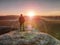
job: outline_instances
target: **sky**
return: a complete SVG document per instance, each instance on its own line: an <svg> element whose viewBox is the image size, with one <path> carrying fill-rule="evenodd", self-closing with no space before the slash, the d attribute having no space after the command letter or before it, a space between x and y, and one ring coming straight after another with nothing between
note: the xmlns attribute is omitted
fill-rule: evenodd
<svg viewBox="0 0 60 45"><path fill-rule="evenodd" d="M26 15L26 12L31 11L35 11L36 15L60 15L60 0L0 0L0 15L18 15L22 13L22 14Z"/></svg>

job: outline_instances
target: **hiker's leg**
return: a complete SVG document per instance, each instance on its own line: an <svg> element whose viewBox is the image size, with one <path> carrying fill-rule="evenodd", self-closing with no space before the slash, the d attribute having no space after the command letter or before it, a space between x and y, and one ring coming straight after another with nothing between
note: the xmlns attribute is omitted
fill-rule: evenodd
<svg viewBox="0 0 60 45"><path fill-rule="evenodd" d="M23 25L23 32L24 30L24 23Z"/></svg>

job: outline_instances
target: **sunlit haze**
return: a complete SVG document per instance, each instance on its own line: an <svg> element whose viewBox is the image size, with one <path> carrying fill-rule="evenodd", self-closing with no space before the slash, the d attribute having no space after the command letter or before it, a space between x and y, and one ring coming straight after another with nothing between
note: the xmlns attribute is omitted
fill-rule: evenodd
<svg viewBox="0 0 60 45"><path fill-rule="evenodd" d="M26 15L32 18L32 17L36 15L34 11L27 11L27 14Z"/></svg>
<svg viewBox="0 0 60 45"><path fill-rule="evenodd" d="M35 11L33 12L35 13L31 12L28 11L28 15L33 16L35 14L36 15L60 15L60 0L0 0L0 15L18 15L22 13L25 15L26 15L27 10L33 10Z"/></svg>

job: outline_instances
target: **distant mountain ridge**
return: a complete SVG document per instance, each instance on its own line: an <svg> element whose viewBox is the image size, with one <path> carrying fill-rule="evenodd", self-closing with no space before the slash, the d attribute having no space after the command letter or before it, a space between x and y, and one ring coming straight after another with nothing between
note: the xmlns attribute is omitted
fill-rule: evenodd
<svg viewBox="0 0 60 45"><path fill-rule="evenodd" d="M10 16L0 16L0 20L8 20L12 19L16 19L20 16L12 15L8 15Z"/></svg>
<svg viewBox="0 0 60 45"><path fill-rule="evenodd" d="M19 18L19 15L8 15L6 16L0 16L0 20L6 20L17 19ZM51 19L58 19L56 20L60 19L60 16L33 16L36 18L40 18L41 17ZM25 16L23 17L27 17L29 16Z"/></svg>

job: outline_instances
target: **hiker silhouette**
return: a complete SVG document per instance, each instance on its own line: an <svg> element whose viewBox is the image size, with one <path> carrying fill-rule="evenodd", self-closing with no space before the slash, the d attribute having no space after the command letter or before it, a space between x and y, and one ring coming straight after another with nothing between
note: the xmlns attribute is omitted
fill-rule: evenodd
<svg viewBox="0 0 60 45"><path fill-rule="evenodd" d="M24 25L25 19L22 13L19 18L20 27L20 31L24 31Z"/></svg>

